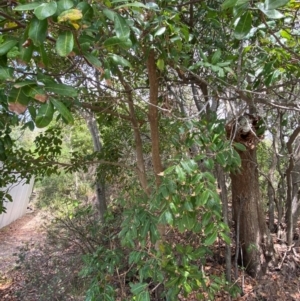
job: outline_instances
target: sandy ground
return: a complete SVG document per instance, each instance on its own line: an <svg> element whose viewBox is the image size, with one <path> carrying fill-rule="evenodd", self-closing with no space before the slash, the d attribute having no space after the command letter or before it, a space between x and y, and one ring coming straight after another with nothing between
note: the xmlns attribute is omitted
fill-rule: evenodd
<svg viewBox="0 0 300 301"><path fill-rule="evenodd" d="M0 276L4 276L7 272L11 270L15 267L17 258L16 253L18 253L20 247L25 244L32 244L38 241L42 241L44 237L44 233L42 227L43 222L43 218L41 214L37 212L28 210L28 212L22 217L5 227L0 229ZM0 290L1 288L1 282L0 284Z"/></svg>

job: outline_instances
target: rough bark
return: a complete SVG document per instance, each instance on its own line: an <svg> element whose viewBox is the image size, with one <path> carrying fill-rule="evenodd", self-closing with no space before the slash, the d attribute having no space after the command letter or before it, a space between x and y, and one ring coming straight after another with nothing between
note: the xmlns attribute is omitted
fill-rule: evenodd
<svg viewBox="0 0 300 301"><path fill-rule="evenodd" d="M135 143L135 147L137 163L137 173L139 181L144 192L149 196L150 194L150 187L149 189L146 173L145 163L143 153L143 144L139 127L139 125L138 121L136 117L134 105L132 92L133 90L129 84L125 80L121 72L119 70L118 75L118 76L121 82L127 93L127 100L130 117L131 125L132 123L132 128L134 135Z"/></svg>
<svg viewBox="0 0 300 301"><path fill-rule="evenodd" d="M278 163L277 151L278 149L278 133L276 130L276 132L273 136L273 150L272 154L271 163L268 174L268 184L267 190L269 202L269 230L274 233L275 220L274 211L275 213L276 194L275 187L274 189L275 175L276 167Z"/></svg>
<svg viewBox="0 0 300 301"><path fill-rule="evenodd" d="M287 231L287 241L288 245L292 245L293 240L294 226L297 222L297 218L296 214L298 205L298 198L299 184L297 180L299 171L295 171L298 164L297 160L300 160L299 149L294 150L293 145L300 132L300 125L294 131L290 137L287 143L287 147L289 158L289 163L288 167L286 171L287 187L286 215ZM294 219L294 214L295 216L296 219Z"/></svg>
<svg viewBox="0 0 300 301"><path fill-rule="evenodd" d="M256 148L238 152L241 158L241 167L239 172L231 173L232 185L232 203L235 214L234 218L237 223L237 212L240 211L239 238L243 260L242 264L250 275L254 277L261 277L266 271L267 265L273 256L273 247L269 232L265 222L265 218L262 203L260 197L256 153Z"/></svg>
<svg viewBox="0 0 300 301"><path fill-rule="evenodd" d="M103 220L105 212L106 212L107 208L106 196L105 191L105 183L104 178L100 180L97 176L96 183L96 191L98 208L100 215L100 219ZM86 117L88 127L92 137L94 149L95 152L101 152L102 148L101 140L100 139L100 135L97 123L94 117L90 115Z"/></svg>
<svg viewBox="0 0 300 301"><path fill-rule="evenodd" d="M220 195L222 202L222 208L223 222L227 225L229 225L228 216L228 196L226 184L225 179L225 175L223 170L221 166L217 165L217 177L218 183L220 190L221 190ZM225 253L226 273L226 280L231 283L231 248L230 244L226 244L225 249ZM229 233L225 233L229 236L231 234Z"/></svg>
<svg viewBox="0 0 300 301"><path fill-rule="evenodd" d="M237 142L241 143L246 147L246 151L238 151L241 159L241 166L238 172L231 172L232 188L232 194L233 216L238 234L237 241L240 241L240 249L242 262L241 263L246 269L249 274L254 277L261 277L266 271L268 263L274 256L274 251L272 241L265 220L263 205L260 197L256 151L256 147L262 137L257 135L259 128L259 117L251 114L245 114L237 119L232 121L226 125L227 136Z"/></svg>

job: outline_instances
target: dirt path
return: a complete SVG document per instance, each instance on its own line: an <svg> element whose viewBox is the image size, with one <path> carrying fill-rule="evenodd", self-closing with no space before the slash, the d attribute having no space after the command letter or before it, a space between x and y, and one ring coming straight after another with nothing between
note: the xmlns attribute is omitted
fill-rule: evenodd
<svg viewBox="0 0 300 301"><path fill-rule="evenodd" d="M8 274L16 265L16 260L19 258L14 254L17 254L20 247L24 246L24 244L33 244L38 242L42 242L45 236L42 228L43 220L42 214L36 211L35 212L29 211L25 215L9 225L5 227L0 229L0 299L3 300L5 293L9 288L11 284L11 280Z"/></svg>

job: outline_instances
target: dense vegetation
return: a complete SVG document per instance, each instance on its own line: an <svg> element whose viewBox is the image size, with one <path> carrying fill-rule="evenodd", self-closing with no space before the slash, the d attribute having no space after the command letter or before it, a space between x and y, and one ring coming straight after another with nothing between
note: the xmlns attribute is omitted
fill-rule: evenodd
<svg viewBox="0 0 300 301"><path fill-rule="evenodd" d="M292 247L299 214L300 127L299 118L299 2L283 0L268 0L256 3L245 0L207 1L84 1L61 0L46 2L15 2L3 3L0 10L0 160L4 163L1 167L1 211L5 211L5 202L11 200L6 186L20 178L34 177L44 183L44 203L50 205L52 197L57 210L65 201L73 214L59 216L61 223L92 215L91 223L82 237L73 238L80 246L83 238L89 236L88 247L84 246L85 266L80 275L91 281L87 287L87 300L116 300L117 295L129 300L177 300L179 295L198 294L197 298L213 299L216 292L223 290L234 294L236 287L232 286L230 226L234 228L235 251L234 262L243 266L252 277L261 277L277 260L270 234L286 224L286 236L280 239ZM225 275L207 275L205 271L206 259L212 255L215 241L224 244ZM20 132L30 130L37 134L33 143L22 144L16 137L16 126ZM95 193L97 217L87 202L92 187ZM69 186L67 201L60 197ZM47 187L57 191L55 195L45 191ZM123 286L115 282L116 277Z"/></svg>

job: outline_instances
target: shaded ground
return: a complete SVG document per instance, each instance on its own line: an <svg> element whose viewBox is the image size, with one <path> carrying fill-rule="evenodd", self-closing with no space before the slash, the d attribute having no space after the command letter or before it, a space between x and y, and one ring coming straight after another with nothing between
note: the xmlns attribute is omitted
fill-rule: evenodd
<svg viewBox="0 0 300 301"><path fill-rule="evenodd" d="M0 300L14 300L12 291L14 282L18 279L18 272L13 272L14 276L10 275L16 265L17 255L21 247L27 244L32 245L43 241L45 236L42 228L43 218L40 213L29 210L24 216L5 227L0 229Z"/></svg>
<svg viewBox="0 0 300 301"><path fill-rule="evenodd" d="M40 287L32 285L22 296L18 296L18 291L26 286L26 274L29 271L14 269L18 257L13 254L19 253L20 247L28 246L33 257L39 255L38 249L35 252L35 246L44 242L45 234L41 226L44 222L42 214L35 212L31 212L8 226L4 228L0 229L0 301L19 301L68 300L83 300L83 298L68 297L49 299L40 296ZM277 266L260 280L255 280L240 270L237 282L239 286L243 288L243 293L235 299L231 298L223 292L216 296L214 301L300 301L300 242L296 241L292 248L287 248L283 242L279 243L274 234L275 249L280 258ZM210 274L219 275L224 272L224 264L219 262L223 262L222 258L212 258L208 259L205 269L205 273ZM51 257L47 258L43 257L44 266L42 263L39 267L47 277L40 279L40 284L47 283L52 276L51 263L55 257L52 252ZM72 274L76 269L76 267L61 264L59 269L61 273L67 273L66 267L70 267ZM192 293L189 297L179 296L178 300L185 301L197 301L197 299ZM73 248L68 248L61 258L68 258ZM217 245L214 253L218 254ZM31 288L32 286L37 288L36 290Z"/></svg>

